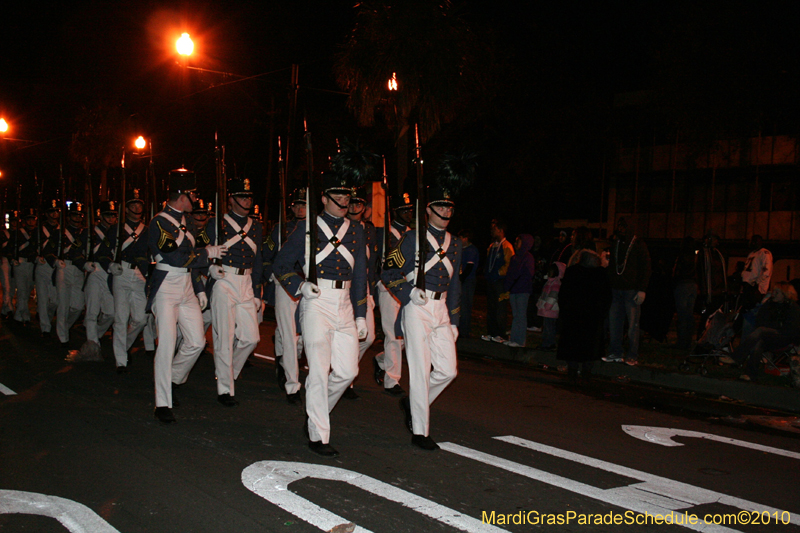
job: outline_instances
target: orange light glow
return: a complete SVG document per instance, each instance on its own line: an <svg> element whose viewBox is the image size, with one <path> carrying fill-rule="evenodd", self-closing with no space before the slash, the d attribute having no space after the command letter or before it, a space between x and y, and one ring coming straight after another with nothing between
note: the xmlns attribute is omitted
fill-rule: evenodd
<svg viewBox="0 0 800 533"><path fill-rule="evenodd" d="M143 137L144 136L140 136L135 140L134 144L136 148L140 150L144 149L146 145L146 142Z"/></svg>
<svg viewBox="0 0 800 533"><path fill-rule="evenodd" d="M8 123L2 118L0 118L0 133L4 133L8 131Z"/></svg>
<svg viewBox="0 0 800 533"><path fill-rule="evenodd" d="M388 84L388 90L391 91L397 91L398 89L398 82L396 77L396 73L393 73L391 78L389 79Z"/></svg>
<svg viewBox="0 0 800 533"><path fill-rule="evenodd" d="M191 55L194 49L194 44L188 33L183 33L176 43L176 48L179 54L185 56Z"/></svg>

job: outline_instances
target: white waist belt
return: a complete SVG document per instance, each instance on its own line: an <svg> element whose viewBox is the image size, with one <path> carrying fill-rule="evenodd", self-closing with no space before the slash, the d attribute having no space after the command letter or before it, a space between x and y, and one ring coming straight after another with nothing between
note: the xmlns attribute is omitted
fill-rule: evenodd
<svg viewBox="0 0 800 533"><path fill-rule="evenodd" d="M318 279L317 284L320 288L337 289L349 289L351 285L351 281L340 280Z"/></svg>
<svg viewBox="0 0 800 533"><path fill-rule="evenodd" d="M446 291L441 292L437 292L429 290L425 291L429 299L434 300L440 300L445 298L447 293Z"/></svg>
<svg viewBox="0 0 800 533"><path fill-rule="evenodd" d="M123 268L134 269L138 268L137 267L137 265L124 261L120 261L120 265L121 264Z"/></svg>
<svg viewBox="0 0 800 533"><path fill-rule="evenodd" d="M227 265L221 265L224 272L229 273L236 275L251 275L252 269L237 268Z"/></svg>
<svg viewBox="0 0 800 533"><path fill-rule="evenodd" d="M159 270L170 272L183 273L185 274L190 272L190 268L176 267L163 263L156 263L155 268Z"/></svg>

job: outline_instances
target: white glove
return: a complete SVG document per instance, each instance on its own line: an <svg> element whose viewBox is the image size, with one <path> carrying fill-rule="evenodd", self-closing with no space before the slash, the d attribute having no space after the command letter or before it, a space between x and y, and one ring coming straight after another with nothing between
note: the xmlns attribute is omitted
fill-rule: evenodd
<svg viewBox="0 0 800 533"><path fill-rule="evenodd" d="M64 269L66 266L66 264L64 260L59 260L56 262L56 266L59 268Z"/></svg>
<svg viewBox="0 0 800 533"><path fill-rule="evenodd" d="M205 310L208 305L208 299L204 291L197 294L197 295L201 310Z"/></svg>
<svg viewBox="0 0 800 533"><path fill-rule="evenodd" d="M254 302L256 313L260 312L262 307L262 300L259 298L254 298Z"/></svg>
<svg viewBox="0 0 800 533"><path fill-rule="evenodd" d="M113 276L119 276L123 274L123 268L121 264L117 263L111 263L109 267L109 270Z"/></svg>
<svg viewBox="0 0 800 533"><path fill-rule="evenodd" d="M315 284L310 282L305 281L301 284L300 289L302 296L308 299L317 299L320 295L320 291L319 287Z"/></svg>
<svg viewBox="0 0 800 533"><path fill-rule="evenodd" d="M634 296L633 301L636 305L642 305L645 300L646 293L643 291L638 291L636 295Z"/></svg>
<svg viewBox="0 0 800 533"><path fill-rule="evenodd" d="M356 326L358 334L358 340L365 340L368 334L368 330L367 323L365 318L356 318Z"/></svg>
<svg viewBox="0 0 800 533"><path fill-rule="evenodd" d="M213 265L209 267L209 272L211 277L216 280L219 280L225 277L225 273L221 266L217 265Z"/></svg>
<svg viewBox="0 0 800 533"><path fill-rule="evenodd" d="M457 341L457 340L459 336L459 331L457 326L451 324L451 329L453 334L454 340L454 342Z"/></svg>
<svg viewBox="0 0 800 533"><path fill-rule="evenodd" d="M42 265L46 264L46 260L42 257L37 257L37 262Z"/></svg>
<svg viewBox="0 0 800 533"><path fill-rule="evenodd" d="M420 289L416 287L414 287L411 292L410 296L410 300L415 304L420 306L425 305L428 301L428 297L426 293Z"/></svg>
<svg viewBox="0 0 800 533"><path fill-rule="evenodd" d="M207 250L209 259L219 259L223 256L227 254L227 247L223 245L215 246L216 245L211 245L204 248Z"/></svg>
<svg viewBox="0 0 800 533"><path fill-rule="evenodd" d="M91 273L96 271L97 270L96 265L92 262L86 262L83 268L85 272Z"/></svg>

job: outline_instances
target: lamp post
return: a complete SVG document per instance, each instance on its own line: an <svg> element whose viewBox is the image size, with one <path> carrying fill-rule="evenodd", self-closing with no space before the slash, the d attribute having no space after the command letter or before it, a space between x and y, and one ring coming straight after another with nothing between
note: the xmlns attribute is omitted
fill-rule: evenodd
<svg viewBox="0 0 800 533"><path fill-rule="evenodd" d="M0 118L0 133L4 134L8 131L9 127L7 122L4 118Z"/></svg>

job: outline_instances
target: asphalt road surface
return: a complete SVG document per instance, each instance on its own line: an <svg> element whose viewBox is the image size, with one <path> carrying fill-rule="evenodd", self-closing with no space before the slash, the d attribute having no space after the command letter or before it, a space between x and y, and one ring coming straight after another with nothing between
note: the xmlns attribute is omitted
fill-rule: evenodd
<svg viewBox="0 0 800 533"><path fill-rule="evenodd" d="M382 392L371 376L373 349L364 357L356 387L360 400L341 400L332 414L332 443L342 455L329 461L310 452L302 432L304 408L288 404L276 384L273 361L255 356L235 384L240 406L228 409L217 403L212 356L204 354L180 391L181 406L174 410L179 423L165 426L154 419L153 361L139 348L128 374L116 375L108 344L105 363L67 363L57 342L41 340L37 328L20 331L2 326L0 340L0 531L171 532L310 532L314 531L433 532L462 531L800 531L800 440L795 434L730 423L742 414L769 414L751 408L608 382L579 387L568 387L559 376L499 362L464 358L459 363L459 377L432 407L432 436L443 448L430 453L411 446L397 399ZM272 325L265 322L256 355L272 356ZM688 525L653 524L659 518Z"/></svg>

